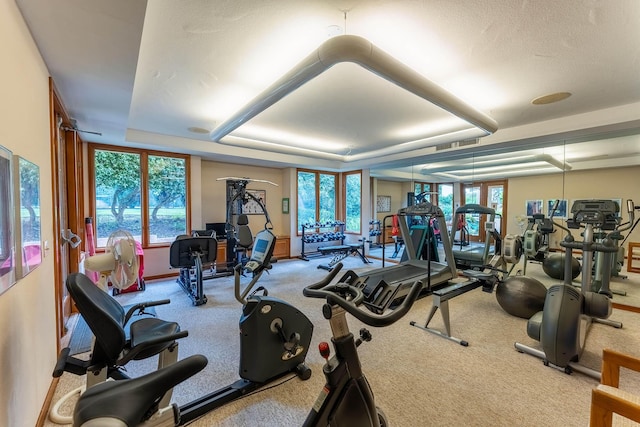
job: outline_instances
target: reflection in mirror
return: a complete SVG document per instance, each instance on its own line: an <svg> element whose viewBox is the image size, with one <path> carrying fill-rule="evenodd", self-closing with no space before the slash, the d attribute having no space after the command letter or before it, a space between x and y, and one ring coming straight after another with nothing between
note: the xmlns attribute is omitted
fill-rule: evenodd
<svg viewBox="0 0 640 427"><path fill-rule="evenodd" d="M437 194L437 203L447 216L448 203L445 194L452 194L451 212L464 202L466 189L472 183L503 181L505 185L501 232L524 237L530 227L538 225L529 223L535 213L543 215L537 222L548 221L555 200L562 200L553 219L566 227L566 219L571 213L571 204L578 199L608 199L620 201L621 222L629 222L626 201L632 199L639 206L640 200L636 177L640 176L640 127L589 134L585 136L536 139L500 145L471 144L450 149L437 150L414 161L412 165L391 170L372 170L372 176L378 176L379 194L391 195L391 214L406 204L408 193L414 191L417 183L431 183ZM614 295L614 302L640 307L640 274L626 271L630 261L640 268L640 226L622 232L620 265L613 270L618 272L612 279L612 289L627 289L627 296ZM551 253L558 253L561 249L560 242L567 233L555 226L555 232L548 233L540 245L549 247ZM531 270L542 270L542 264L534 252ZM394 243L388 243L385 257L390 258L394 251ZM559 282L541 272L546 281ZM635 253L629 260L629 245ZM523 269L523 257L518 268ZM640 211L636 210L636 217L640 216ZM387 214L377 213L380 218ZM446 217L450 227L451 218Z"/></svg>
<svg viewBox="0 0 640 427"><path fill-rule="evenodd" d="M43 262L42 261L40 203L40 176L39 167L33 163L21 157L17 156L17 167L18 171L16 175L19 180L19 192L16 196L19 211L17 228L20 246L17 255L17 273L18 277L23 277Z"/></svg>
<svg viewBox="0 0 640 427"><path fill-rule="evenodd" d="M13 191L12 186L12 153L4 147L0 146L0 295L15 283L14 231Z"/></svg>

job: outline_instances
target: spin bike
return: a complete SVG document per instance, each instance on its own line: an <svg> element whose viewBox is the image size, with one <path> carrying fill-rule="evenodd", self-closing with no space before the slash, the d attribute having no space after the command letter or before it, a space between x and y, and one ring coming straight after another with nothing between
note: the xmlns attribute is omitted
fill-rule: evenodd
<svg viewBox="0 0 640 427"><path fill-rule="evenodd" d="M565 250L564 283L552 286L548 289L543 310L533 315L527 323L527 334L531 338L541 342L542 351L516 342L514 347L519 351L541 358L546 366L552 365L564 370L568 374L577 371L596 379L600 380L600 372L591 369L578 364L583 350L588 330L594 322L622 329L622 323L608 319L612 312L611 293L609 286L611 258L619 249L608 235L626 230L632 226L618 227L619 205L611 200L576 200L571 209L572 216L567 222L567 228L557 223L553 224L569 233L560 244ZM574 289L571 282L571 259L573 249L581 250L583 255L581 290ZM593 269L594 253L602 255L602 278L600 282L594 281L592 273ZM630 225L634 222L634 203L629 199L627 206ZM583 241L575 241L570 230L583 228ZM594 237L598 231L605 236L598 239Z"/></svg>
<svg viewBox="0 0 640 427"><path fill-rule="evenodd" d="M342 283L330 284L343 266L340 262L323 280L304 289L304 296L325 298L327 302L323 307L323 315L329 320L332 330L335 355L329 359L329 347L327 343L320 343L320 351L326 361L323 371L326 378L326 383L304 423L306 427L348 426L353 427L383 427L388 425L386 417L376 406L372 391L361 369L357 348L362 342L371 340L371 334L365 329L360 330L360 338L356 340L347 327L346 311L370 326L379 327L390 325L407 313L417 298L422 286L422 282L416 281L402 304L393 311L384 315L378 315L362 310L358 306L364 299L361 289ZM74 427L98 425L129 426L172 426L185 424L212 409L210 404L188 404L187 416L174 404L159 409L159 403L166 391L202 370L207 365L207 359L201 355L193 355L164 368L135 379L101 383L88 390L78 400L74 413ZM264 358L264 350L254 350L256 355L261 354Z"/></svg>
<svg viewBox="0 0 640 427"><path fill-rule="evenodd" d="M369 326L379 327L388 326L403 317L409 310L417 298L423 286L421 281L414 282L407 296L402 303L394 310L382 315L374 314L367 310L362 310L358 307L364 300L362 289L343 282L330 284L342 267L340 262L322 281L304 288L303 293L306 297L323 298L327 300L322 309L323 315L330 323L335 354L331 359L329 346L325 341L319 344L320 355L327 361L323 367L326 383L315 402L303 425L305 427L347 426L352 427L383 427L388 425L387 416L376 406L373 393L367 380L362 371L356 348L366 341L370 341L372 337L369 331L364 328L360 330L360 338L355 339L348 327L346 316L347 312Z"/></svg>

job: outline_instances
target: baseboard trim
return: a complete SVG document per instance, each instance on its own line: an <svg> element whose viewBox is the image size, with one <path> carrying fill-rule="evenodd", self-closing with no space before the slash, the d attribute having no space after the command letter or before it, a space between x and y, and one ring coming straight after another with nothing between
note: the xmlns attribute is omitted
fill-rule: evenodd
<svg viewBox="0 0 640 427"><path fill-rule="evenodd" d="M37 420L36 427L43 427L48 415L57 386L59 382L59 378L53 378L44 401L40 412Z"/></svg>
<svg viewBox="0 0 640 427"><path fill-rule="evenodd" d="M613 308L627 311L636 313L640 313L640 307L632 306L613 302L612 305Z"/></svg>

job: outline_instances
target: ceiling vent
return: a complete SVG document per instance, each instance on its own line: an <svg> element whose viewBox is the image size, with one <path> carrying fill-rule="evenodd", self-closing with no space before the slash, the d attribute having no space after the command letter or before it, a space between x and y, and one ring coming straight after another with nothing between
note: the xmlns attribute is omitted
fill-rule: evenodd
<svg viewBox="0 0 640 427"><path fill-rule="evenodd" d="M436 152L439 151L447 150L453 148L453 143L443 143L445 144L440 144L435 147Z"/></svg>
<svg viewBox="0 0 640 427"><path fill-rule="evenodd" d="M475 145L479 143L479 139L475 138L475 139L466 140L458 142L458 147L463 147L468 146Z"/></svg>

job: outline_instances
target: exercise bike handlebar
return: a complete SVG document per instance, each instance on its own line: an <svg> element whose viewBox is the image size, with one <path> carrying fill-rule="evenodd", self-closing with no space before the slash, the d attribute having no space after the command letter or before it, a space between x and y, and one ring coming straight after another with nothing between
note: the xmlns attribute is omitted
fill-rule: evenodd
<svg viewBox="0 0 640 427"><path fill-rule="evenodd" d="M362 322L370 326L377 327L383 327L393 324L401 318L409 311L422 289L422 282L418 281L414 282L408 294L400 305L386 314L380 315L363 310L358 307L363 299L363 295L361 290L350 285L344 285L349 288L347 292L353 297L350 301L335 291L339 290L340 284L332 285L330 283L335 277L342 267L342 263L338 263L330 273L322 280L303 289L303 295L308 297L325 298L329 304L339 306Z"/></svg>

